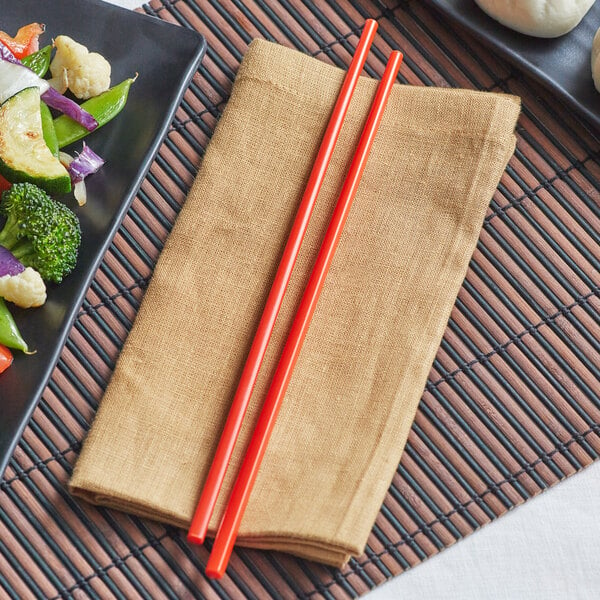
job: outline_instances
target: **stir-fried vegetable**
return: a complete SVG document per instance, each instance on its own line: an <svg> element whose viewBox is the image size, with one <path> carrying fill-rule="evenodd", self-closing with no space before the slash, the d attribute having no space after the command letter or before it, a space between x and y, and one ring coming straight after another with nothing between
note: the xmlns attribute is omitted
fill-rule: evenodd
<svg viewBox="0 0 600 600"><path fill-rule="evenodd" d="M26 267L6 248L0 245L0 277L8 275L9 276L14 276L18 275L24 271Z"/></svg>
<svg viewBox="0 0 600 600"><path fill-rule="evenodd" d="M46 300L46 287L39 273L30 267L25 267L9 250L0 245L0 296L22 308L28 308L40 306L44 304Z"/></svg>
<svg viewBox="0 0 600 600"><path fill-rule="evenodd" d="M0 296L0 344L9 348L18 349L26 353L29 353L28 345L23 338L13 317L5 303L4 299Z"/></svg>
<svg viewBox="0 0 600 600"><path fill-rule="evenodd" d="M109 63L103 56L96 52L89 52L88 48L65 35L60 35L55 38L54 43L56 54L50 65L50 69L54 80L63 81L71 92L79 99L86 100L110 89L111 67ZM64 93L65 89L61 87L59 91Z"/></svg>
<svg viewBox="0 0 600 600"><path fill-rule="evenodd" d="M93 116L96 120L99 127L103 126L119 114L126 104L131 85L135 80L135 78L128 78L109 90L82 103L81 107ZM89 132L79 124L66 116L61 115L55 119L54 123L57 137L60 149L87 136Z"/></svg>
<svg viewBox="0 0 600 600"><path fill-rule="evenodd" d="M104 160L95 153L93 151L88 145L84 144L83 149L69 164L68 169L72 182L76 183L84 180L85 177L98 171L99 168L104 164Z"/></svg>
<svg viewBox="0 0 600 600"><path fill-rule="evenodd" d="M44 77L48 71L51 59L52 50L52 46L48 45L39 50L21 59L22 64L32 70L37 75L40 77Z"/></svg>
<svg viewBox="0 0 600 600"><path fill-rule="evenodd" d="M0 234L0 244L12 252L17 259L38 271L44 280L59 283L75 266L81 239L81 232L78 218L64 203L51 199L41 188L29 183L13 184L10 189L2 193L0 205L0 213L6 217L6 222Z"/></svg>
<svg viewBox="0 0 600 600"><path fill-rule="evenodd" d="M5 301L23 308L41 306L46 300L46 282L59 283L75 266L81 240L79 218L64 202L52 199L48 194L63 194L71 190L80 206L86 202L85 178L102 168L104 161L85 142L80 152L65 153L61 149L81 139L119 114L125 105L133 79L127 79L110 89L111 66L104 57L59 32L52 44L39 49L39 35L44 32L44 24L33 23L19 29L14 38L0 30L0 228L0 283L0 373L13 363L11 348L29 352Z"/></svg>
<svg viewBox="0 0 600 600"><path fill-rule="evenodd" d="M104 160L94 152L89 146L84 143L82 151L75 158L64 152L59 152L59 158L70 174L74 196L80 206L83 206L87 200L87 192L84 180L86 177L98 171L104 163Z"/></svg>
<svg viewBox="0 0 600 600"><path fill-rule="evenodd" d="M26 181L37 184L50 193L65 193L70 191L71 184L68 172L45 143L41 114L39 89L34 87L24 89L12 96L0 106L0 173L10 182L21 182Z"/></svg>
<svg viewBox="0 0 600 600"><path fill-rule="evenodd" d="M60 93L50 86L42 95L44 102L49 106L63 113L85 128L87 132L92 131L98 127L98 122L92 115L78 104Z"/></svg>
<svg viewBox="0 0 600 600"><path fill-rule="evenodd" d="M4 372L11 365L13 361L13 356L10 350L5 346L0 344L0 373Z"/></svg>
<svg viewBox="0 0 600 600"><path fill-rule="evenodd" d="M18 58L22 58L38 50L39 46L39 36L44 32L45 28L44 24L32 23L19 29L14 38L0 30L0 41Z"/></svg>
<svg viewBox="0 0 600 600"><path fill-rule="evenodd" d="M40 78L32 71L20 64L7 61L0 61L0 103L4 102L25 88L35 87L39 88L40 94L44 94L50 87L49 83L45 80Z"/></svg>
<svg viewBox="0 0 600 600"><path fill-rule="evenodd" d="M67 115L82 125L86 130L91 131L97 127L97 122L89 113L78 104L60 93L50 86L48 81L39 77L30 69L25 66L4 47L0 55L0 103L16 93L28 87L38 87L45 103L51 107Z"/></svg>
<svg viewBox="0 0 600 600"><path fill-rule="evenodd" d="M54 156L58 157L58 150L59 152L58 141L55 131L53 117L49 108L44 102L41 102L40 107L40 112L43 136L45 142L49 150Z"/></svg>
<svg viewBox="0 0 600 600"><path fill-rule="evenodd" d="M40 274L34 269L30 267L26 267L23 272L16 275L8 275L0 276L0 297L24 309L42 306L45 302L47 297L46 286Z"/></svg>

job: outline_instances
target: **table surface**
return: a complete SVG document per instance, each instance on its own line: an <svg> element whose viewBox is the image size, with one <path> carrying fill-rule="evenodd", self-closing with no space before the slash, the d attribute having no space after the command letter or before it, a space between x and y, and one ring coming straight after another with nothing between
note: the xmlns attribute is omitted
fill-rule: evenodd
<svg viewBox="0 0 600 600"><path fill-rule="evenodd" d="M592 599L600 595L600 573L596 558L600 549L600 512L598 494L600 487L600 464L596 463L548 491L415 568L391 580L367 595L369 600L526 600Z"/></svg>
<svg viewBox="0 0 600 600"><path fill-rule="evenodd" d="M366 595L371 600L383 600L389 598L402 598L419 600L450 599L473 600L483 598L494 600L513 599L593 598L600 596L600 573L594 559L600 549L600 503L597 499L600 482L600 464L596 463L532 499L433 557L426 560L413 569L388 581ZM156 532L152 525L144 526L144 536L135 527L130 530L117 517L115 526L109 513L101 513L107 524L106 530L113 534L111 527L124 526L124 535L132 534L131 544L126 548L108 549L104 547L98 551L98 558L90 552L86 542L80 543L78 539L80 522L73 516L62 531L55 516L48 519L52 530L46 540L37 540L35 528L23 519L10 532L15 543L15 563L8 566L17 574L19 565L25 565L34 579L52 581L57 568L50 560L48 569L38 560L34 563L28 562L26 555L53 541L52 536L57 539L54 555L62 556L61 551L81 553L86 562L86 568L97 563L94 571L76 571L71 589L77 589L85 597L83 583L102 584L104 575L117 578L122 566L131 565L128 577L146 584L144 576L151 582L156 564L160 575L162 557L181 556L181 569L190 573L189 577L195 581L196 574L189 565L193 564L176 538L170 539L168 533ZM7 504L14 511L15 521L28 509L32 515L43 514L54 509L47 506L47 499L37 494L35 484L25 488L24 496L11 490L10 498L0 508L0 513ZM536 181L528 183L530 189L545 177L545 185L556 179L562 181L567 174L587 163L595 166L597 150L594 146L593 152L573 163L563 172L551 171L542 173ZM63 474L54 460L59 456L71 460L73 452L79 447L77 441L68 448L59 448L60 452L37 464L56 468L59 486ZM243 577L255 575L266 567L258 562L246 561L241 565L242 581L235 580L234 584L243 589ZM42 481L42 475L33 464L29 469L14 472L9 483L17 482L30 471ZM140 0L107 0L112 3L132 9L141 4ZM0 581L5 565L3 547L12 540L0 538ZM425 63L422 76L437 82L435 68ZM325 589L324 598L330 588L327 583L302 597L322 597L317 592ZM529 470L516 475L514 469L505 482L518 481L521 474L530 474ZM441 65L451 74L460 73L450 61ZM582 427L572 440L585 441L587 433ZM169 550L154 556L151 552L161 550L161 543L170 543ZM36 428L25 441L26 445L38 435L39 424L35 424ZM517 77L517 88L527 90L528 82ZM386 556L381 552L383 559L377 584L383 577ZM217 47L222 47L214 28L211 33ZM545 451L544 459L551 459L558 450ZM277 5L287 6L294 11L297 3L281 2ZM454 42L432 36L440 45ZM467 68L478 70L477 57ZM208 59L212 66L219 55L214 54ZM26 463L22 452L15 464L20 467L19 461ZM210 1L211 10L218 10L218 3ZM20 538L19 528L31 533ZM429 529L438 518L418 530ZM177 2L163 2L168 9ZM0 527L6 527L6 521L0 518ZM226 17L221 13L220 22L226 23ZM284 13L273 16L285 20ZM207 590L216 597L216 592L208 588L201 588ZM508 207L495 207L500 213ZM384 2L374 2L378 6L387 6ZM322 26L317 24L319 36L322 32ZM512 78L515 73L509 73L504 79ZM114 534L115 544L122 541ZM546 137L540 136L542 140L550 139L551 133ZM303 18L300 7L297 18ZM463 506L469 505L474 500L468 500ZM539 463L538 458L528 466ZM409 564L417 564L421 560L415 560ZM301 6L314 4L306 1ZM597 432L596 425L589 431ZM21 509L20 502L28 505ZM595 255L600 255L596 246ZM406 55L410 58L410 47ZM590 139L598 140L594 134ZM416 539L411 533L408 538ZM408 36L408 46L412 39Z"/></svg>
<svg viewBox="0 0 600 600"><path fill-rule="evenodd" d="M594 558L600 553L600 502L597 497L600 486L600 464L594 464L582 472L523 505L482 530L404 574L393 579L366 596L373 600L382 600L400 598L407 600L482 600L521 599L538 600L591 598L600 594L600 571ZM108 0L113 3L130 8L138 6L140 0Z"/></svg>

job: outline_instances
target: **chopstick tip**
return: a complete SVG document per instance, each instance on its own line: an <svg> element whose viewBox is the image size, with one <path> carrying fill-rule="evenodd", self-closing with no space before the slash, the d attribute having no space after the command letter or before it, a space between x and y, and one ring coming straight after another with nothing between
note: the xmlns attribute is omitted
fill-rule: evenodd
<svg viewBox="0 0 600 600"><path fill-rule="evenodd" d="M214 561L211 554L205 569L205 574L208 578L213 579L220 579L224 576L227 565L227 561ZM213 562L217 562L217 564L212 564Z"/></svg>
<svg viewBox="0 0 600 600"><path fill-rule="evenodd" d="M189 531L187 534L187 540L191 543L197 544L199 545L203 544L204 540L205 540L205 536L197 533Z"/></svg>
<svg viewBox="0 0 600 600"><path fill-rule="evenodd" d="M365 22L364 26L364 30L372 30L373 33L378 27L378 22L374 19L366 19Z"/></svg>
<svg viewBox="0 0 600 600"><path fill-rule="evenodd" d="M389 68L395 70L395 77L399 70L404 58L403 52L396 50L390 53L388 60L388 64Z"/></svg>
<svg viewBox="0 0 600 600"><path fill-rule="evenodd" d="M205 573L207 578L212 579L221 579L223 575L223 573L219 573L219 572L206 569Z"/></svg>

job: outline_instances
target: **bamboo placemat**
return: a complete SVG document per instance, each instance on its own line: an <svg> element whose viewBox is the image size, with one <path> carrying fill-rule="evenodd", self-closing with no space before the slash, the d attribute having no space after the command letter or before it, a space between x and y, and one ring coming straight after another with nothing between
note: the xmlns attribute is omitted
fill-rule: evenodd
<svg viewBox="0 0 600 600"><path fill-rule="evenodd" d="M154 0L141 11L204 33L209 50L185 97L156 160L94 280L51 381L0 485L0 596L12 598L276 598L353 598L439 551L594 461L600 449L600 374L599 155L598 134L526 76L487 51L466 34L449 27L438 14L418 0L391 1L227 0ZM66 492L67 479L139 304L158 255L202 159L202 155L230 91L236 69L252 37L270 38L339 66L347 67L362 23L366 17L376 18L381 27L365 71L380 78L390 49L401 48L406 56L401 79L411 84L462 87L515 93L523 98L517 149L491 205L472 261L427 384L405 452L369 540L367 552L340 571L277 553L236 549L226 578L217 583L203 577L209 547L190 547L183 531L77 501Z"/></svg>

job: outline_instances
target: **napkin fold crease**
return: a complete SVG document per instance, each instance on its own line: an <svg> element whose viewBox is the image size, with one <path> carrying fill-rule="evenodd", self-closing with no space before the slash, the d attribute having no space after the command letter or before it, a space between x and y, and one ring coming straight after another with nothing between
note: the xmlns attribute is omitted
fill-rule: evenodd
<svg viewBox="0 0 600 600"><path fill-rule="evenodd" d="M472 91L395 85L240 528L238 544L278 550L337 566L362 552L398 464L433 361L478 238L485 212L515 146L514 130L521 104L514 96ZM316 59L273 43L255 40L240 66L229 100L208 147L199 172L160 257L132 329L126 341L70 481L71 492L89 501L184 527L189 524L221 432L258 321L344 73ZM378 82L361 77L290 282L210 528L214 534L335 203Z"/></svg>

